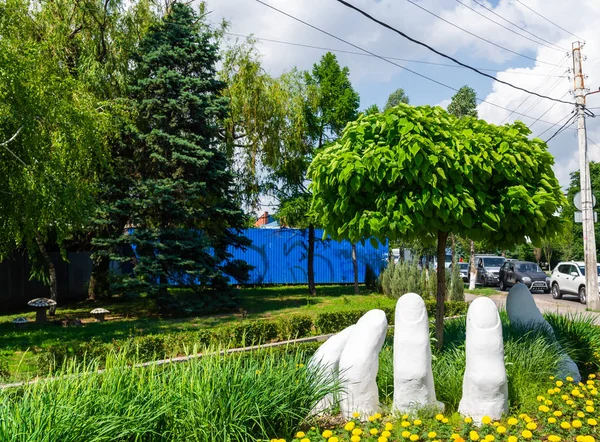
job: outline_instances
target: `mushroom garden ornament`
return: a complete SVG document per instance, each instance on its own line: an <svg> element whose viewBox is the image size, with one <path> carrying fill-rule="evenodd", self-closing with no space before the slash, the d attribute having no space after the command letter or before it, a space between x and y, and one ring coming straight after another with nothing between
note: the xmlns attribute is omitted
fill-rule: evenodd
<svg viewBox="0 0 600 442"><path fill-rule="evenodd" d="M28 320L24 317L17 317L11 322L14 324L18 327L21 327L28 323Z"/></svg>
<svg viewBox="0 0 600 442"><path fill-rule="evenodd" d="M92 315L96 318L97 321L102 322L105 320L105 315L111 312L106 309L102 308L95 308L89 313Z"/></svg>
<svg viewBox="0 0 600 442"><path fill-rule="evenodd" d="M46 322L47 317L46 314L46 310L52 306L57 305L56 301L46 298L36 298L28 302L28 305L36 310L36 322Z"/></svg>

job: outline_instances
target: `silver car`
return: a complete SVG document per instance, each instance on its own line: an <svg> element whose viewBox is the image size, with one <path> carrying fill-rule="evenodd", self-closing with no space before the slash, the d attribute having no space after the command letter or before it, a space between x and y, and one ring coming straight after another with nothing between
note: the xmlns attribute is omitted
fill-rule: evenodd
<svg viewBox="0 0 600 442"><path fill-rule="evenodd" d="M585 271L585 262L560 262L554 269L551 275L551 281L552 295L554 299L561 299L565 294L578 296L581 303L586 304ZM598 267L598 273L600 276L600 264ZM600 291L600 281L599 283L599 293Z"/></svg>
<svg viewBox="0 0 600 442"><path fill-rule="evenodd" d="M477 267L476 283L485 286L497 286L499 283L499 272L500 268L506 260L506 258L501 256L487 255L475 255L475 260Z"/></svg>

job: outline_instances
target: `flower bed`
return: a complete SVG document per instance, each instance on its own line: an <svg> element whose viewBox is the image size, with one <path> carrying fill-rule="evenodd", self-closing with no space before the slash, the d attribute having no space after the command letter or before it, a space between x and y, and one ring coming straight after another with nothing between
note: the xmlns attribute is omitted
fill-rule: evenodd
<svg viewBox="0 0 600 442"><path fill-rule="evenodd" d="M479 427L469 417L463 419L456 413L449 417L442 414L414 419L406 415L397 418L376 414L363 423L359 420L360 416L355 413L354 418L340 427L321 429L314 427L297 433L292 442L367 442L418 441L445 442L496 441L517 442L522 441L543 442L594 442L600 438L598 423L600 419L600 401L596 377L593 373L586 382L577 384L570 378L565 382L551 378L548 383L546 391L541 391L537 398L538 408L496 422L486 416ZM271 439L277 442L284 442L286 439Z"/></svg>

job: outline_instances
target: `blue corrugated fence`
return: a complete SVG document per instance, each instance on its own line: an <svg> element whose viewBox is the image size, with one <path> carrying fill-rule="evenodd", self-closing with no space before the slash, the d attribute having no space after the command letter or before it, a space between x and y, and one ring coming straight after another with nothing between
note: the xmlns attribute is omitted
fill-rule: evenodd
<svg viewBox="0 0 600 442"><path fill-rule="evenodd" d="M245 250L234 248L229 249L235 259L240 259L255 267L250 274L249 284L307 284L307 260L308 230L282 228L278 229L267 229L253 228L244 230L243 234L252 240L252 244ZM347 241L321 240L323 231L316 228L316 238L314 262L315 276L315 282L319 284L336 283L353 283L353 273L351 243ZM359 269L359 281L363 284L367 263L378 275L387 258L388 249L387 244L379 244L378 248L373 247L368 240L363 244L357 243L357 258Z"/></svg>

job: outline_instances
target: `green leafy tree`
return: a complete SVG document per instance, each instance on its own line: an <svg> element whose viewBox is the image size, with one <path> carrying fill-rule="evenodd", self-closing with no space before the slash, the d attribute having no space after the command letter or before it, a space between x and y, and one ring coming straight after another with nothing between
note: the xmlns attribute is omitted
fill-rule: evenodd
<svg viewBox="0 0 600 442"><path fill-rule="evenodd" d="M452 97L450 105L448 107L448 112L458 118L462 118L468 116L477 118L477 108L476 95L474 90L468 86L465 85ZM477 271L475 260L475 256L476 246L475 242L471 239L469 244L470 268L469 289L473 290L475 287ZM452 234L452 252L453 260L455 253L455 238Z"/></svg>
<svg viewBox="0 0 600 442"><path fill-rule="evenodd" d="M128 100L133 118L130 133L133 161L131 186L113 206L115 211L128 215L128 224L134 229L104 241L116 260L134 263L135 277L126 277L123 282L125 289L144 290L164 300L170 280L184 286L224 288L227 274L242 282L247 278L248 266L240 262L229 262L228 246L245 246L249 242L238 232L244 222L243 213L235 203L232 188L232 178L225 155L218 147L219 123L227 113L227 99L221 95L225 84L216 78L217 46L212 33L191 7L180 3L172 3L166 16L143 37L136 58ZM118 252L129 246L135 247L135 258Z"/></svg>
<svg viewBox="0 0 600 442"><path fill-rule="evenodd" d="M314 196L311 209L333 239L347 239L354 242L370 238L385 239L410 238L437 243L438 274L437 283L436 337L440 347L443 343L443 324L446 276L445 261L446 240L450 233L461 234L476 240L485 240L501 246L524 242L528 236L535 245L560 228L560 220L556 213L565 200L552 170L553 159L540 139L527 139L530 132L521 122L501 127L471 118L457 120L439 107L414 107L400 105L378 115L362 116L348 126L339 140L318 153L309 170Z"/></svg>
<svg viewBox="0 0 600 442"><path fill-rule="evenodd" d="M390 94L384 107L384 111L385 111L402 103L409 104L410 101L404 90L405 89L400 88Z"/></svg>
<svg viewBox="0 0 600 442"><path fill-rule="evenodd" d="M372 104L371 106L367 107L364 111L365 114L368 115L375 114L380 112L380 110L377 104Z"/></svg>

